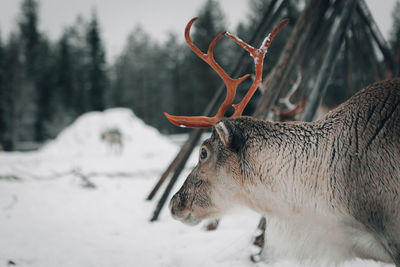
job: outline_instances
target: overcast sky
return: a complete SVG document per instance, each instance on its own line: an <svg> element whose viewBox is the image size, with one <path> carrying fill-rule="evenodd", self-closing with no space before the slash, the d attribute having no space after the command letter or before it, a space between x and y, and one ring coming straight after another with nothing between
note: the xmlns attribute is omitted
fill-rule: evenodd
<svg viewBox="0 0 400 267"><path fill-rule="evenodd" d="M64 27L72 24L78 14L82 14L85 18L90 18L92 10L96 8L102 31L102 36L106 44L108 58L111 58L121 50L130 31L139 24L157 40L165 40L168 31L177 32L183 36L183 30L189 19L195 16L200 7L204 4L205 0L84 0L39 0L40 6L40 28L53 40L58 39ZM392 24L391 13L396 0L366 0L373 14L385 37L387 37ZM247 0L218 0L226 15L228 30L234 30L239 21L244 20L249 11ZM21 0L0 0L0 30L4 39L15 26L16 17L18 13Z"/></svg>

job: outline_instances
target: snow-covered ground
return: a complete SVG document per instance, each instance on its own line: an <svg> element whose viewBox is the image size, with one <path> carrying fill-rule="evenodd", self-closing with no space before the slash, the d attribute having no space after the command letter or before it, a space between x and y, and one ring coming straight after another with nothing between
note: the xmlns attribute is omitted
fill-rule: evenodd
<svg viewBox="0 0 400 267"><path fill-rule="evenodd" d="M0 153L0 266L37 266L43 267L66 266L83 267L136 266L283 266L291 267L300 265L289 261L279 261L272 264L261 262L255 264L249 261L252 240L259 217L256 213L245 210L228 216L223 219L217 231L208 232L204 231L204 225L189 227L172 219L166 207L161 214L159 221L152 223L148 222L156 203L144 201L147 195L162 172L175 155L179 147L153 129L147 126L126 109L111 109L104 112L94 112L83 115L55 139L37 152L21 153ZM109 147L101 138L101 132L117 127L123 134L123 149L121 153ZM358 260L344 264L346 266L390 266L368 261ZM196 162L197 153L193 153L188 165L189 170ZM184 182L182 177L173 192Z"/></svg>

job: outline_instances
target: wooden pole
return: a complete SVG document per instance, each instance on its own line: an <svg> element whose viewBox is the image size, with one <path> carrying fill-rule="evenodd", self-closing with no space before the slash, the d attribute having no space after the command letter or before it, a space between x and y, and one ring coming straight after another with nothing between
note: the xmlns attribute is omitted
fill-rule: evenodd
<svg viewBox="0 0 400 267"><path fill-rule="evenodd" d="M357 6L357 11L366 25L367 25L373 37L383 54L386 63L388 67L392 72L394 78L398 73L396 64L393 53L388 44L384 38L377 25L367 5L364 0L359 0Z"/></svg>
<svg viewBox="0 0 400 267"><path fill-rule="evenodd" d="M350 45L350 38L347 33L346 35L345 33L345 38L344 43L345 47L344 54L344 65L345 63L344 74L346 83L346 92L350 95L353 91L352 72L352 67L350 57L351 46Z"/></svg>
<svg viewBox="0 0 400 267"><path fill-rule="evenodd" d="M373 43L374 39L371 33L368 28L362 22L358 13L358 20L360 23L360 31L359 33L363 44L365 45L366 49L363 49L363 56L369 58L372 64L371 64L374 70L375 79L372 82L384 79L384 67L385 66L380 63Z"/></svg>
<svg viewBox="0 0 400 267"><path fill-rule="evenodd" d="M271 79L269 83L266 88L265 93L261 97L257 106L256 110L254 114L256 117L265 119L270 109L275 102L279 94L280 87L279 85L283 79L285 72L289 63L292 58L296 48L299 43L300 42L304 32L307 28L308 23L312 20L313 11L313 7L318 4L318 0L311 0L306 7L298 19L292 32L290 38L286 44L280 57L277 64L272 71Z"/></svg>
<svg viewBox="0 0 400 267"><path fill-rule="evenodd" d="M303 72L304 66L304 62L309 61L314 55L316 50L318 52L318 47L312 49L309 47L316 43L314 39L324 34L320 34L327 32L327 29L322 29L322 27L329 23L325 23L324 18L328 10L333 7L336 11L337 2L341 3L346 0L337 0L334 5L327 1L319 1L317 5L313 6L312 16L311 21L307 27L296 48L286 68L283 76L280 80L279 89L276 90L280 91L279 97L284 97L287 93L290 87L290 81L292 76L297 75L298 71ZM335 15L333 11L331 15Z"/></svg>
<svg viewBox="0 0 400 267"><path fill-rule="evenodd" d="M321 22L321 26L315 34L313 39L309 43L304 51L302 51L302 56L301 60L300 67L303 73L303 78L299 90L303 92L303 95L310 91L307 87L312 86L312 81L315 80L316 74L319 70L319 67L325 54L326 54L327 46L326 40L328 35L332 30L335 21L342 10L343 10L344 4L346 0L336 0L331 6L332 10L333 9L329 17Z"/></svg>
<svg viewBox="0 0 400 267"><path fill-rule="evenodd" d="M356 0L348 0L345 4L344 8L340 17L340 21L333 30L327 41L328 47L329 47L323 59L317 78L316 82L312 90L308 99L306 108L303 114L302 119L304 121L312 121L313 117L325 94L336 63L338 57L338 53L343 43L344 37L351 18L352 16L352 12L357 4Z"/></svg>

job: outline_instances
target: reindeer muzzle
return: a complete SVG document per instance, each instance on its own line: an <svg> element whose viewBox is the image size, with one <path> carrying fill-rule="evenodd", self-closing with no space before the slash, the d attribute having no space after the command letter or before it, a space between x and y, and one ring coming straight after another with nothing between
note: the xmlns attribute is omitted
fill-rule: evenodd
<svg viewBox="0 0 400 267"><path fill-rule="evenodd" d="M190 203L186 197L181 195L178 191L173 197L170 202L170 208L171 214L173 218L182 222L185 224L190 225L196 225L202 220L198 218L190 211L189 203Z"/></svg>

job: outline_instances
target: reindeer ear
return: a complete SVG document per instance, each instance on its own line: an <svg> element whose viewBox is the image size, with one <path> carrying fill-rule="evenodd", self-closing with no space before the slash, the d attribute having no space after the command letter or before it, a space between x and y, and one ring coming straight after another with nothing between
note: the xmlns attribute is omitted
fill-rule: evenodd
<svg viewBox="0 0 400 267"><path fill-rule="evenodd" d="M215 125L215 129L222 143L227 147L235 151L235 152L239 152L242 147L244 143L244 138L242 132L242 131L235 123L230 120L226 119L220 121Z"/></svg>

